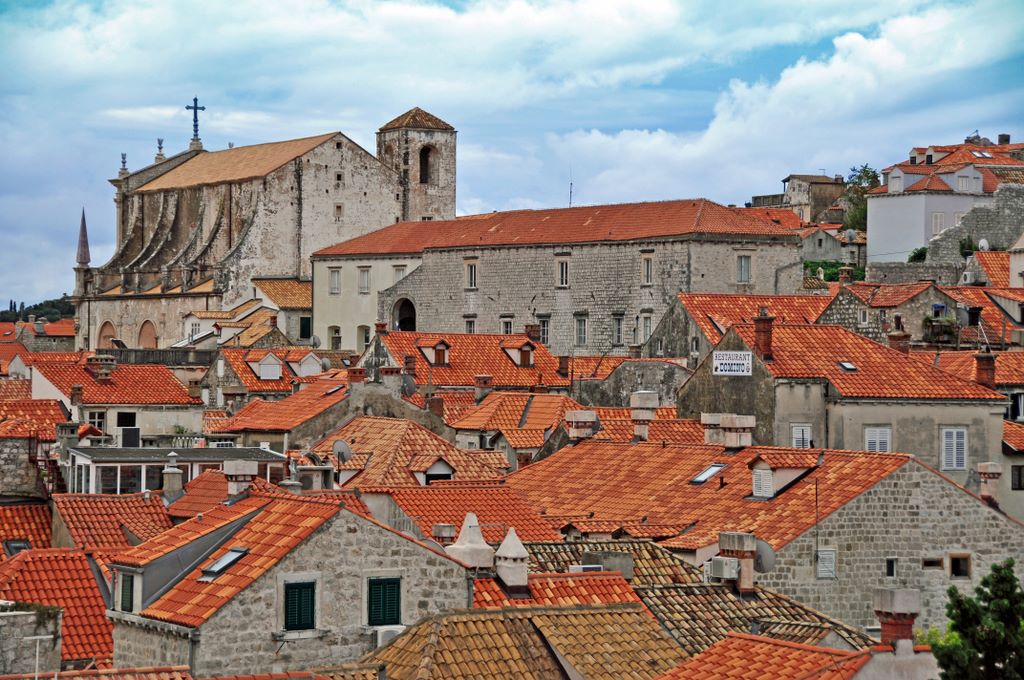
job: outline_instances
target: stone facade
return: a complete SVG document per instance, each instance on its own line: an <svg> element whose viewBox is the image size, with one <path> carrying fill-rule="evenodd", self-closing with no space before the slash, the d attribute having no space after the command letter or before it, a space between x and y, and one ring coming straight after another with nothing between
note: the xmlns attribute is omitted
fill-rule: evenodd
<svg viewBox="0 0 1024 680"><path fill-rule="evenodd" d="M812 529L779 550L773 571L758 576L759 584L783 593L813 608L852 625L872 625L875 621L870 594L876 588L909 588L921 590L922 609L916 626L945 626L946 591L951 584L964 592L972 592L994 563L1014 556L1018 575L1024 576L1024 526L987 506L916 462L910 462L829 516ZM814 559L816 543L822 549L836 549L836 578L817 578ZM970 576L961 578L950 575L950 555L970 557ZM895 559L895 577L886 577L886 559ZM941 566L926 568L924 560L941 560Z"/></svg>
<svg viewBox="0 0 1024 680"><path fill-rule="evenodd" d="M43 489L39 475L39 470L30 458L30 448L33 444L32 440L13 438L0 438L0 496L13 496L34 497L43 495Z"/></svg>
<svg viewBox="0 0 1024 680"><path fill-rule="evenodd" d="M396 158L376 158L339 132L262 177L234 181L211 181L201 185L141 192L140 187L179 165L178 156L112 181L117 188L117 248L111 260L99 268L78 267L75 297L79 347L95 348L115 337L131 347L142 345L155 332L158 347L168 346L187 335L180 322L191 309L227 309L252 296L251 278L273 276L310 278L310 255L319 249L404 219L448 219L455 216L455 130L424 131L404 128L381 132L381 153L398 146L406 151ZM409 181L410 153L428 145L437 170L428 182ZM144 330L148 321L155 331ZM419 153L413 169L418 172Z"/></svg>
<svg viewBox="0 0 1024 680"><path fill-rule="evenodd" d="M635 392L641 390L657 391L661 407L675 405L676 394L691 372L682 366L671 362L627 361L619 365L604 379L586 379L575 382L570 390L569 395L584 405L626 407L630 406L630 396Z"/></svg>
<svg viewBox="0 0 1024 680"><path fill-rule="evenodd" d="M411 625L428 616L472 605L472 582L463 566L384 527L347 512L341 512L215 613L192 636L163 627L136 623L139 617L118 616L114 626L115 667L188 664L196 677L236 674L295 671L352 661L373 649L373 629L367 623L366 587L369 577L402 577L401 617L403 625ZM304 637L283 631L283 586L285 582L316 580L316 632Z"/></svg>
<svg viewBox="0 0 1024 680"><path fill-rule="evenodd" d="M842 195L845 189L845 183L841 175L830 177L822 175L791 175L783 180L785 187L784 193L776 194L753 196L751 207L772 207L789 208L805 222L823 221L822 217Z"/></svg>
<svg viewBox="0 0 1024 680"><path fill-rule="evenodd" d="M942 314L954 314L957 302L937 288L933 286L918 295L895 307L871 307L847 289L840 290L834 299L822 313L817 322L823 324L839 325L870 339L883 344L887 344L888 334L895 329L894 318L899 315L906 333L910 333L912 341L921 341L929 334L925 319L934 317L935 305L942 305Z"/></svg>
<svg viewBox="0 0 1024 680"><path fill-rule="evenodd" d="M420 266L393 286L379 292L378 317L393 327L397 319L393 318L402 301L408 300L414 306L417 331L467 332L467 321L472 321L475 333L504 333L503 322L511 322L513 332L523 332L525 324L547 324L547 345L555 354L627 354L628 345L645 341L680 291L723 292L761 294L793 293L803 281L796 236L754 237L697 235L678 239L477 248L427 249ZM740 255L751 256L750 283L738 283L738 260ZM466 260L476 261L476 288L467 288L465 277ZM558 261L569 260L569 286L558 286ZM642 282L643 258L653 257L652 284ZM577 332L585 324L584 342L578 342Z"/></svg>
<svg viewBox="0 0 1024 680"><path fill-rule="evenodd" d="M61 670L61 631L62 611L57 607L16 603L12 605L0 605L0 675L15 674L34 674L51 675ZM42 636L50 636L50 639L31 640Z"/></svg>

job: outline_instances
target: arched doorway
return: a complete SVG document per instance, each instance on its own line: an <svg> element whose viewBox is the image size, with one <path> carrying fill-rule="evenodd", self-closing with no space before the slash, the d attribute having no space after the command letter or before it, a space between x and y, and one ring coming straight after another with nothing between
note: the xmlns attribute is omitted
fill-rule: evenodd
<svg viewBox="0 0 1024 680"><path fill-rule="evenodd" d="M97 339L96 348L113 348L113 344L112 340L116 337L116 332L114 326L110 321L105 321L100 327Z"/></svg>
<svg viewBox="0 0 1024 680"><path fill-rule="evenodd" d="M138 337L137 347L143 349L156 349L158 345L155 325L150 320L146 320L142 325L139 332Z"/></svg>
<svg viewBox="0 0 1024 680"><path fill-rule="evenodd" d="M414 305L408 298L400 298L395 304L393 311L392 325L396 330L403 331L416 331L416 313Z"/></svg>

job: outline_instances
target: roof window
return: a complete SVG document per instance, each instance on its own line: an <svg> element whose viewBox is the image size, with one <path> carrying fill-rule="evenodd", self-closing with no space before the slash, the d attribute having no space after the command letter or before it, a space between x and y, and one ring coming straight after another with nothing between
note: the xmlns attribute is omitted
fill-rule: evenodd
<svg viewBox="0 0 1024 680"><path fill-rule="evenodd" d="M23 539L12 539L3 541L3 552L8 557L12 557L22 551L31 549L30 541Z"/></svg>
<svg viewBox="0 0 1024 680"><path fill-rule="evenodd" d="M989 152L976 150L972 150L971 154L978 158L994 158Z"/></svg>
<svg viewBox="0 0 1024 680"><path fill-rule="evenodd" d="M847 372L855 372L858 370L856 365L851 362L847 361L839 361L838 364L840 368Z"/></svg>
<svg viewBox="0 0 1024 680"><path fill-rule="evenodd" d="M700 484L705 482L718 472L726 467L725 464L714 463L708 467L690 481L691 483Z"/></svg>
<svg viewBox="0 0 1024 680"><path fill-rule="evenodd" d="M326 390L325 395L330 395L335 393L342 389L345 385L337 385Z"/></svg>
<svg viewBox="0 0 1024 680"><path fill-rule="evenodd" d="M213 563L207 567L202 569L202 576L200 580L204 581L208 581L212 580L249 552L248 548L242 547L233 547L223 554Z"/></svg>

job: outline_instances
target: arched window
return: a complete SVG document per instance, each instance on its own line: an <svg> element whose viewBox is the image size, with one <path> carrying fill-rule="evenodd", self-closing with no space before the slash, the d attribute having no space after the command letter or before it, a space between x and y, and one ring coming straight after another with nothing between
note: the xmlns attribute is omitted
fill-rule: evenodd
<svg viewBox="0 0 1024 680"><path fill-rule="evenodd" d="M141 325L138 337L137 347L141 349L156 349L158 344L155 326L151 320L147 320Z"/></svg>
<svg viewBox="0 0 1024 680"><path fill-rule="evenodd" d="M421 148L419 155L419 165L420 175L419 180L421 184L427 184L434 183L436 179L436 169L434 166L436 159L436 153L432 146L425 146Z"/></svg>
<svg viewBox="0 0 1024 680"><path fill-rule="evenodd" d="M101 326L98 333L96 347L99 348L112 348L113 344L112 340L116 337L116 332L114 327L110 321L106 321Z"/></svg>
<svg viewBox="0 0 1024 680"><path fill-rule="evenodd" d="M386 144L383 149L381 161L386 166L396 170L398 169L393 146L390 144Z"/></svg>

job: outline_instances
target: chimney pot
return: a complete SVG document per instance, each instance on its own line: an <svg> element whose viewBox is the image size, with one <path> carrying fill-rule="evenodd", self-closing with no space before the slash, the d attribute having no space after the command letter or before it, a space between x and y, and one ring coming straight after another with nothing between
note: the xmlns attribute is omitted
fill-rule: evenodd
<svg viewBox="0 0 1024 680"><path fill-rule="evenodd" d="M982 462L978 464L978 472L981 483L979 494L983 500L993 505L998 505L998 482L1002 473L1002 467L1000 463L996 462Z"/></svg>
<svg viewBox="0 0 1024 680"><path fill-rule="evenodd" d="M278 484L285 491L294 495L302 495L302 483L293 479L285 479Z"/></svg>
<svg viewBox="0 0 1024 680"><path fill-rule="evenodd" d="M888 334L888 343L891 348L905 354L909 354L910 350L910 342L911 338L910 334L902 330L896 330Z"/></svg>
<svg viewBox="0 0 1024 680"><path fill-rule="evenodd" d="M753 318L755 329L755 351L760 358L765 361L771 361L773 357L772 346L773 324L775 317L769 315L767 307L761 307L757 316Z"/></svg>
<svg viewBox="0 0 1024 680"><path fill-rule="evenodd" d="M996 384L996 359L994 354L987 350L975 354L975 379L977 383L990 389L995 390Z"/></svg>
<svg viewBox="0 0 1024 680"><path fill-rule="evenodd" d="M406 375L415 376L416 372L415 363L416 365L415 356L410 354L404 356L404 363L403 370Z"/></svg>
<svg viewBox="0 0 1024 680"><path fill-rule="evenodd" d="M363 383L366 379L366 369L362 367L354 367L347 370L347 378L349 383Z"/></svg>
<svg viewBox="0 0 1024 680"><path fill-rule="evenodd" d="M28 323L33 324L34 324L36 320L36 316L33 314L29 314L28 317Z"/></svg>
<svg viewBox="0 0 1024 680"><path fill-rule="evenodd" d="M654 420L659 401L658 392L642 390L632 393L630 400L630 413L634 428L634 439L638 441L647 441L649 434L649 423Z"/></svg>
<svg viewBox="0 0 1024 680"><path fill-rule="evenodd" d="M749 593L754 591L754 563L756 552L756 539L753 533L729 532L720 532L718 542L720 555L724 557L733 557L738 559L740 564L740 575L736 586L739 593Z"/></svg>
<svg viewBox="0 0 1024 680"><path fill-rule="evenodd" d="M172 451L167 457L167 464L162 470L162 494L167 504L172 503L183 495L183 471L176 467L177 454Z"/></svg>
<svg viewBox="0 0 1024 680"><path fill-rule="evenodd" d="M1011 135L1008 133L1000 133L998 136L998 145L1006 145L1011 143Z"/></svg>
<svg viewBox="0 0 1024 680"><path fill-rule="evenodd" d="M721 424L721 420L724 414L718 413L700 413L700 421L703 427L704 433L704 444L711 444L724 445L724 434Z"/></svg>
<svg viewBox="0 0 1024 680"><path fill-rule="evenodd" d="M229 497L238 495L249 489L253 480L258 474L258 464L256 461L234 460L226 460L223 464L223 472L227 480L227 492Z"/></svg>
<svg viewBox="0 0 1024 680"><path fill-rule="evenodd" d="M540 343L540 324L525 324L524 329L525 333L530 340L535 343Z"/></svg>
<svg viewBox="0 0 1024 680"><path fill-rule="evenodd" d="M474 375L474 383L475 399L478 404L492 391L493 381L493 376L486 374Z"/></svg>
<svg viewBox="0 0 1024 680"><path fill-rule="evenodd" d="M386 323L382 322L375 322L375 331L376 335L381 336L388 334L388 327Z"/></svg>
<svg viewBox="0 0 1024 680"><path fill-rule="evenodd" d="M506 591L512 594L529 595L528 580L528 567L529 553L518 537L514 527L510 527L504 539L495 554L495 569L497 576L505 586Z"/></svg>
<svg viewBox="0 0 1024 680"><path fill-rule="evenodd" d="M568 428L568 434L571 440L577 441L589 438L593 436L597 420L596 412L591 410L572 410L566 412L565 418Z"/></svg>
<svg viewBox="0 0 1024 680"><path fill-rule="evenodd" d="M913 625L920 611L920 591L911 589L875 589L873 600L874 611L881 625L881 640L884 645L895 645L898 640L913 640Z"/></svg>
<svg viewBox="0 0 1024 680"><path fill-rule="evenodd" d="M465 517L457 539L453 544L445 547L445 552L474 568L490 568L494 566L495 560L495 551L483 539L476 513L469 512Z"/></svg>
<svg viewBox="0 0 1024 680"><path fill-rule="evenodd" d="M564 355L558 357L558 367L557 372L559 376L564 378L568 377L569 373L570 357Z"/></svg>

